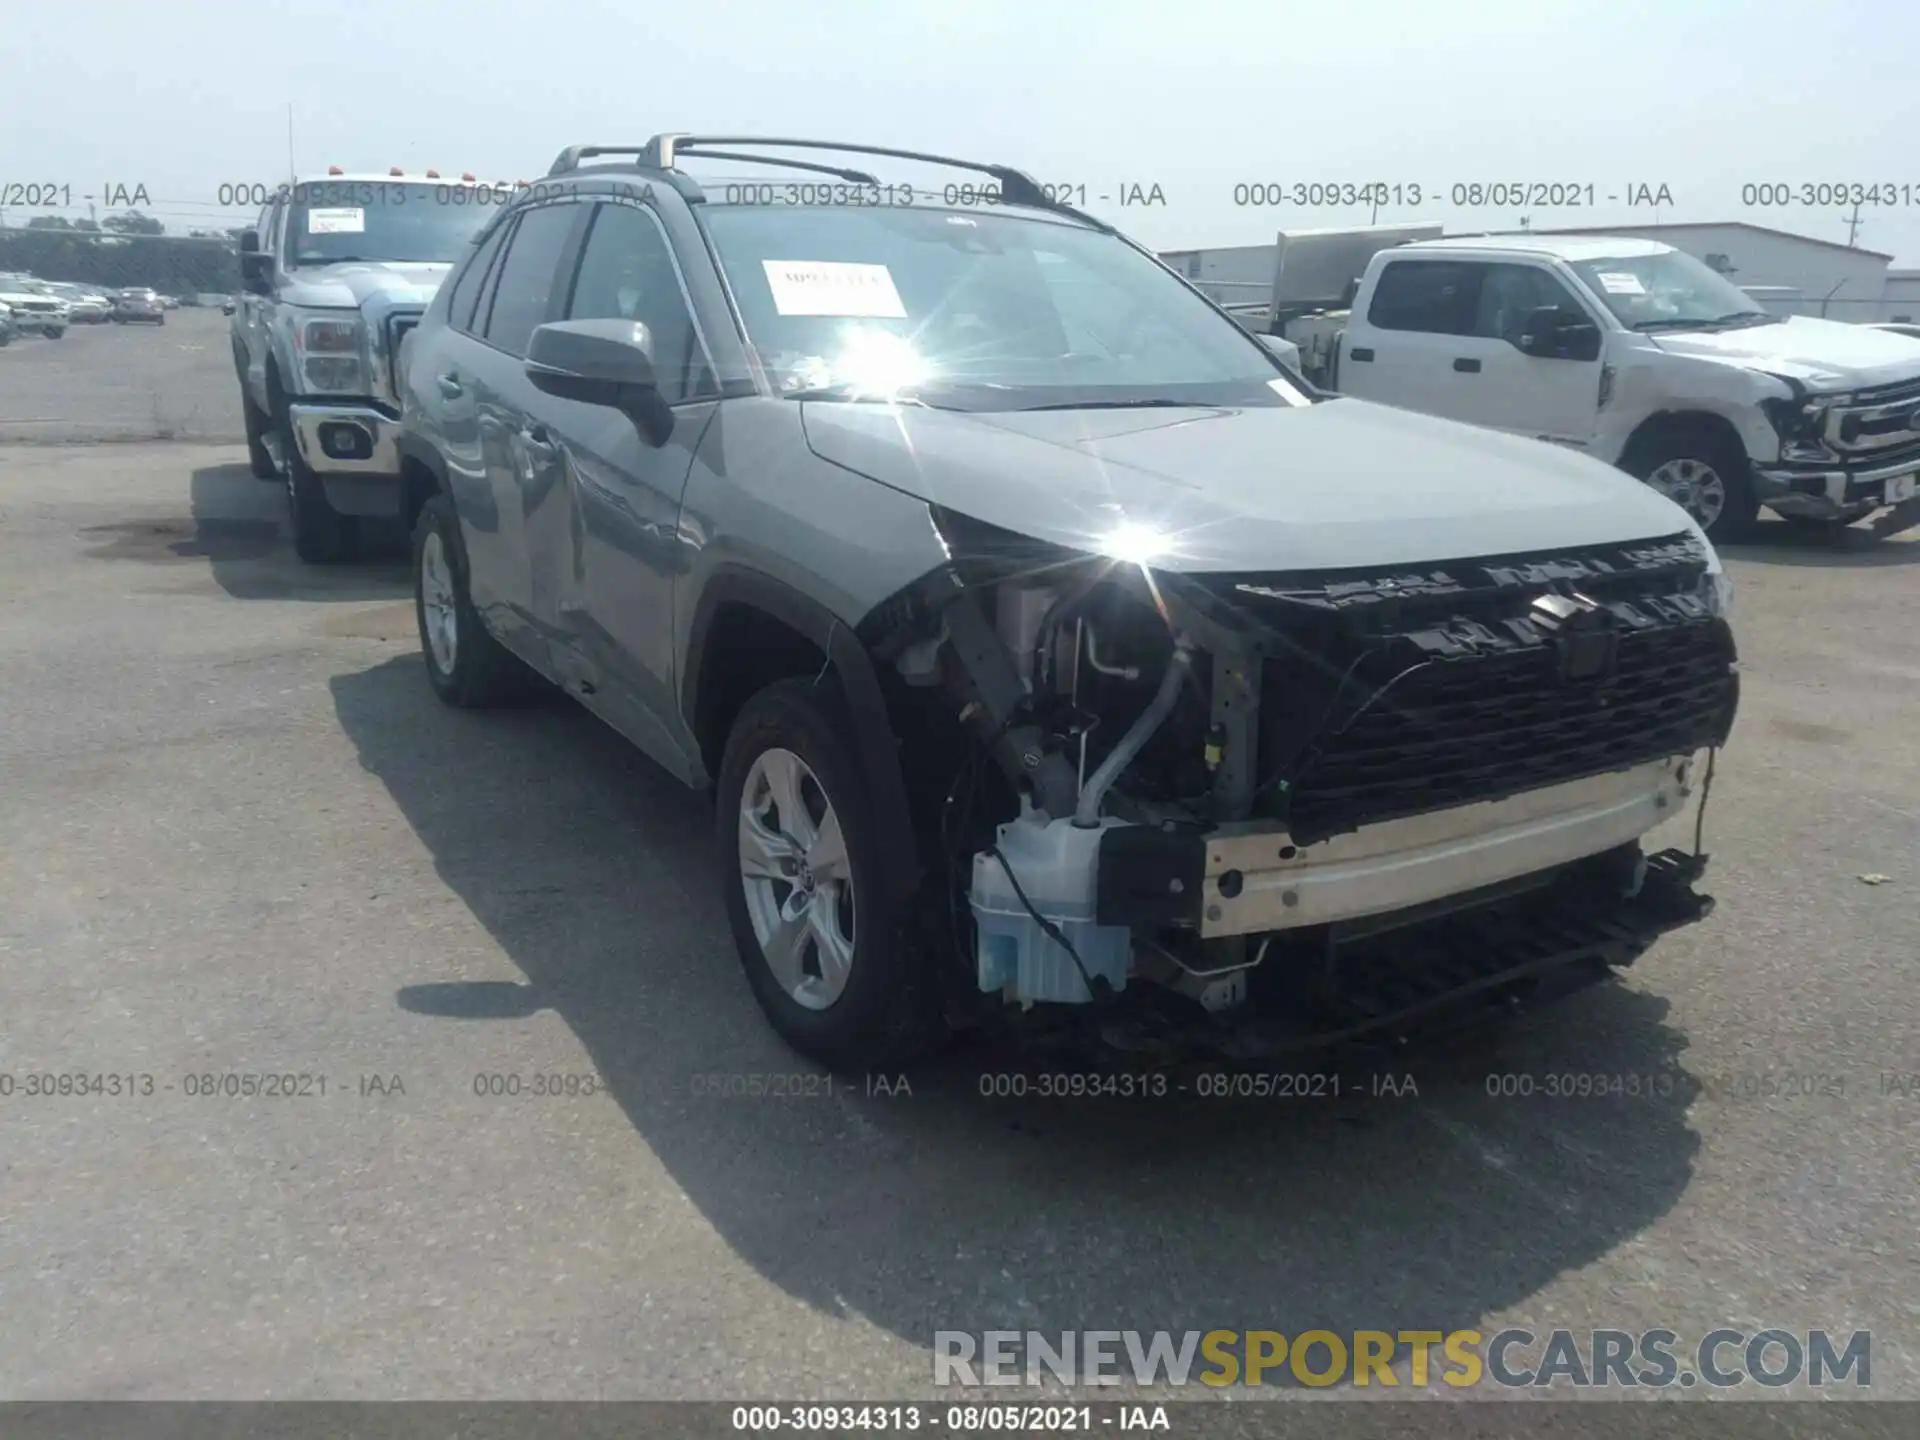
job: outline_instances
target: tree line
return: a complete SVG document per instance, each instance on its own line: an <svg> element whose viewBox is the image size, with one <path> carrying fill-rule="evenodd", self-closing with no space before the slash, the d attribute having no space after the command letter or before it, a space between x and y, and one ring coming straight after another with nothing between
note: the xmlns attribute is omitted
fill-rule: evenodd
<svg viewBox="0 0 1920 1440"><path fill-rule="evenodd" d="M0 272L25 272L46 280L98 286L111 289L146 287L164 294L235 293L240 287L236 239L244 230L196 230L185 236L168 236L162 223L137 211L109 215L99 222L38 215L23 228L0 227Z"/></svg>

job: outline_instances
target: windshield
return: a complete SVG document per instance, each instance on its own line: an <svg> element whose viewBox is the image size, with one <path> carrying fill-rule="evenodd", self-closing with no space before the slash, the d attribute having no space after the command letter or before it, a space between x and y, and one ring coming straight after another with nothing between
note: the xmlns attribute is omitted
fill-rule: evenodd
<svg viewBox="0 0 1920 1440"><path fill-rule="evenodd" d="M792 396L873 400L894 394L945 407L978 410L1150 405L1280 405L1304 402L1261 346L1154 262L1114 236L1049 218L957 213L931 208L819 208L699 207L752 341L776 385Z"/></svg>
<svg viewBox="0 0 1920 1440"><path fill-rule="evenodd" d="M1772 320L1755 300L1698 259L1677 250L1646 255L1575 261L1572 266L1589 288L1623 324L1632 329L1677 328L1737 320Z"/></svg>
<svg viewBox="0 0 1920 1440"><path fill-rule="evenodd" d="M468 239L495 210L487 204L472 202L491 193L470 186L432 183L338 181L302 183L293 190L287 222L285 252L291 266L328 264L356 260L395 262L450 262L458 258Z"/></svg>

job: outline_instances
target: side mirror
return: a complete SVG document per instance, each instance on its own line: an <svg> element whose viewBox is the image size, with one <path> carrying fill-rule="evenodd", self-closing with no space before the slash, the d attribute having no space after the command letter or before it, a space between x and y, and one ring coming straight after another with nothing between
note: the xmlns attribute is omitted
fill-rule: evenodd
<svg viewBox="0 0 1920 1440"><path fill-rule="evenodd" d="M273 269L273 261L271 256L256 250L243 252L240 257L240 269L244 287L251 292L264 295L270 292Z"/></svg>
<svg viewBox="0 0 1920 1440"><path fill-rule="evenodd" d="M1597 358L1599 350L1599 328L1579 314L1556 306L1542 306L1529 313L1518 338L1518 346L1525 353L1536 358L1561 358L1583 360Z"/></svg>
<svg viewBox="0 0 1920 1440"><path fill-rule="evenodd" d="M637 321L613 319L555 322L537 327L530 338L524 368L529 379L540 391L560 398L618 409L632 418L645 438L656 447L664 444L674 428L673 414L660 392L650 353L652 341L648 327Z"/></svg>

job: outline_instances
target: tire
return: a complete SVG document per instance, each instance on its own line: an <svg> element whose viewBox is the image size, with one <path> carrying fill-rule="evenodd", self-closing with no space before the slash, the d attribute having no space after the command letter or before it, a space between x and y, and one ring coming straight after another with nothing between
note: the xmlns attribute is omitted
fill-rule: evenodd
<svg viewBox="0 0 1920 1440"><path fill-rule="evenodd" d="M259 411L245 391L243 385L241 396L244 426L251 474L257 479L271 481L279 479L280 473L271 451L265 442L271 426L270 418Z"/></svg>
<svg viewBox="0 0 1920 1440"><path fill-rule="evenodd" d="M1748 459L1739 445L1717 430L1706 425L1685 425L1666 429L1635 448L1622 461L1620 467L1683 506L1715 543L1742 538L1751 531L1760 509L1752 484Z"/></svg>
<svg viewBox="0 0 1920 1440"><path fill-rule="evenodd" d="M854 730L837 687L804 677L774 682L747 702L729 735L718 779L716 829L728 918L750 988L776 1032L797 1052L837 1072L903 1063L925 1052L940 1037L940 1007L926 958L909 942L913 904L889 899L881 888L883 844L862 767L849 738ZM788 962L776 967L763 940L785 933L797 935ZM792 808L805 811L804 823L780 813L777 793L798 796ZM819 846L829 816L837 825L841 847ZM804 857L796 843L811 835L816 846Z"/></svg>
<svg viewBox="0 0 1920 1440"><path fill-rule="evenodd" d="M59 340L64 338L66 332L63 328L49 327L45 327L43 331L45 338L52 340Z"/></svg>
<svg viewBox="0 0 1920 1440"><path fill-rule="evenodd" d="M291 421L289 401L275 390L277 428L283 458L293 544L297 557L305 563L320 565L338 563L352 558L358 551L358 528L354 518L337 512L326 498L321 481L300 456Z"/></svg>
<svg viewBox="0 0 1920 1440"><path fill-rule="evenodd" d="M539 677L488 632L470 597L468 563L452 503L444 493L437 493L421 509L413 533L413 568L416 617L428 678L436 695L446 704L461 708L483 708L523 697L538 687Z"/></svg>

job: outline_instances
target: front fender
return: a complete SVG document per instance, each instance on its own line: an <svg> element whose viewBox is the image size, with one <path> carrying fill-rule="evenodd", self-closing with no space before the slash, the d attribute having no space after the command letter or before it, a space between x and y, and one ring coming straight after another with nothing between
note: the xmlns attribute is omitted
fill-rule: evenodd
<svg viewBox="0 0 1920 1440"><path fill-rule="evenodd" d="M876 668L853 628L812 597L779 580L748 567L723 562L708 573L688 627L686 649L678 668L681 679L679 702L689 733L698 735L701 691L709 650L707 642L714 619L728 604L741 604L782 621L814 643L826 655L839 682L852 720L854 748L865 770L871 799L884 841L881 850L888 873L883 883L901 897L913 893L920 879L912 820L894 732Z"/></svg>
<svg viewBox="0 0 1920 1440"><path fill-rule="evenodd" d="M1614 394L1597 427L1594 455L1617 465L1638 433L1652 420L1683 414L1705 414L1726 421L1740 437L1750 462L1771 463L1779 459L1780 439L1760 405L1764 399L1790 396L1792 387L1782 379L1740 365L1663 353L1656 361L1634 356L1617 363Z"/></svg>

